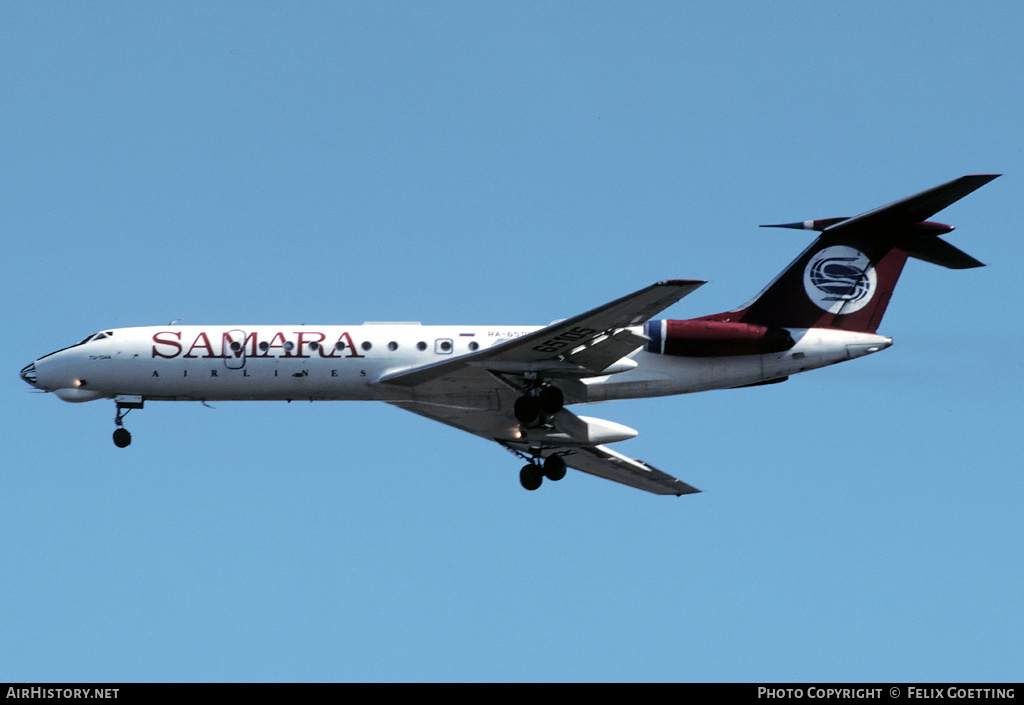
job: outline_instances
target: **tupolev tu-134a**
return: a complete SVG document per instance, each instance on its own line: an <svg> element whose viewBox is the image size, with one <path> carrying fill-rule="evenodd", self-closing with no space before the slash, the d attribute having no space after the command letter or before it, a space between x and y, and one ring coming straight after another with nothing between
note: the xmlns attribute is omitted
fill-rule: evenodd
<svg viewBox="0 0 1024 705"><path fill-rule="evenodd" d="M814 241L752 301L732 311L683 320L653 318L705 283L692 280L665 280L581 314L544 326L440 326L396 323L306 326L233 325L138 327L103 330L74 345L43 356L20 370L22 380L69 403L113 399L116 411L113 441L121 449L132 442L123 417L147 401L290 400L380 400L496 442L527 462L520 472L521 485L530 490L565 477L567 467L657 494L682 496L699 490L645 462L618 453L606 445L634 437L637 432L618 423L575 414L570 406L621 399L652 397L776 383L794 374L883 351L893 340L876 333L908 256L957 270L982 264L940 237L954 228L927 219L999 175L968 175L857 216L764 226L811 230L819 233Z"/></svg>

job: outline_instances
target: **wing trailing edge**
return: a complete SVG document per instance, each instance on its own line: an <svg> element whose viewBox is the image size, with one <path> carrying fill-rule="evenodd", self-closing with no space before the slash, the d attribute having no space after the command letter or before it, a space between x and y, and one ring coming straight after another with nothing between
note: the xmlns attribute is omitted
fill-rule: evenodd
<svg viewBox="0 0 1024 705"><path fill-rule="evenodd" d="M658 495L670 495L679 496L700 493L698 489L640 460L623 455L602 445L577 447L545 449L543 456L560 455L568 466L585 473ZM516 447L511 444L502 444L512 448Z"/></svg>

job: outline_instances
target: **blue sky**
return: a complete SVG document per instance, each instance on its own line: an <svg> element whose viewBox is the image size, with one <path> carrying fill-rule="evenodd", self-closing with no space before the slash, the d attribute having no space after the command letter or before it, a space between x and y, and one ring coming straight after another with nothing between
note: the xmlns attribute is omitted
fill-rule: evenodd
<svg viewBox="0 0 1024 705"><path fill-rule="evenodd" d="M0 520L0 680L12 681L1021 681L1022 670L1021 378L1019 292L1024 7L1015 2L281 3L5 2L0 13L0 223L6 330ZM577 473L531 494L518 487L518 461L497 446L379 403L152 404L128 417L134 445L121 451L111 443L113 404L72 405L32 392L16 376L23 364L103 328L169 323L359 323L365 320L537 324L573 315L664 278L703 278L710 283L667 312L678 319L729 309L749 299L806 245L806 232L758 230L757 224L856 214L970 172L1006 174L935 218L958 227L947 239L991 266L961 273L911 261L879 331L896 339L884 353L761 388L608 404L586 411L641 431L615 449L649 461L704 491L690 498L660 498Z"/></svg>

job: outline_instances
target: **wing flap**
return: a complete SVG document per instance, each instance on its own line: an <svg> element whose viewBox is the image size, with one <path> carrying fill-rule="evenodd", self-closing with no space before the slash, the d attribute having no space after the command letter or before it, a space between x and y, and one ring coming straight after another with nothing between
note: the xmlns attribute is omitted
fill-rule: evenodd
<svg viewBox="0 0 1024 705"><path fill-rule="evenodd" d="M583 348L572 352L565 357L567 361L581 366L597 374L601 373L617 361L630 354L649 341L648 337L624 329L618 331Z"/></svg>

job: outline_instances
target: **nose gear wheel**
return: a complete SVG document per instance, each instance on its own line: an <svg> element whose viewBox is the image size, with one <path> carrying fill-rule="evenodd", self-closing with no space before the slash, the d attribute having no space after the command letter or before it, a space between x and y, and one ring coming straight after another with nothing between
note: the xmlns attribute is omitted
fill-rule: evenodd
<svg viewBox="0 0 1024 705"><path fill-rule="evenodd" d="M127 447L131 442L131 433L121 426L113 432L113 441L116 446L120 448Z"/></svg>

